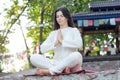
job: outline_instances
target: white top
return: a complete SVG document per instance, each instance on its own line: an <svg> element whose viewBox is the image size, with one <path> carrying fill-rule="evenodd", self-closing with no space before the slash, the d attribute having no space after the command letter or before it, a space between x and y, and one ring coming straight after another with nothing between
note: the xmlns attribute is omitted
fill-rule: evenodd
<svg viewBox="0 0 120 80"><path fill-rule="evenodd" d="M59 30L55 30L51 32L47 38L43 43L41 46L41 52L44 53L49 51L50 50L54 50L54 58L52 59L58 60L58 61L64 58L69 55L69 54L78 50L79 47L80 49L83 45L83 44L80 32L77 28L68 27L68 28L61 29L62 34L63 36L62 45L56 46L55 48L54 44L57 38L57 31Z"/></svg>

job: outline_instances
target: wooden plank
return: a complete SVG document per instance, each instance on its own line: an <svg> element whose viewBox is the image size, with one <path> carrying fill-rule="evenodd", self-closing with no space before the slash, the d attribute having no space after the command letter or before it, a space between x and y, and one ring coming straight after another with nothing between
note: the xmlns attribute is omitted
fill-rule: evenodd
<svg viewBox="0 0 120 80"><path fill-rule="evenodd" d="M85 62L89 62L93 61L91 62L96 61L107 61L120 60L120 53L119 53L116 55L103 56L95 56L91 57L93 56L84 57L83 60Z"/></svg>
<svg viewBox="0 0 120 80"><path fill-rule="evenodd" d="M97 30L93 31L83 31L84 36L86 34L100 34L103 33L101 34L106 33L115 33L115 30Z"/></svg>

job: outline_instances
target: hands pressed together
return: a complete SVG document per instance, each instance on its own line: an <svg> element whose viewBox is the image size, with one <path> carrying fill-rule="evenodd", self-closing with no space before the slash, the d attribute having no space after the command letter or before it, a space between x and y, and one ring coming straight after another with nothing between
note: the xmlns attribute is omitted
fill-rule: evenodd
<svg viewBox="0 0 120 80"><path fill-rule="evenodd" d="M59 29L57 33L57 38L55 43L54 46L57 46L62 44L63 37L60 29Z"/></svg>

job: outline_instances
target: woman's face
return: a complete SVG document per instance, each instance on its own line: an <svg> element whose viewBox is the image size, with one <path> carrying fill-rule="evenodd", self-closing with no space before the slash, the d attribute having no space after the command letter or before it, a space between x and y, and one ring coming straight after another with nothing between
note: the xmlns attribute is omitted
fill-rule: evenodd
<svg viewBox="0 0 120 80"><path fill-rule="evenodd" d="M56 17L57 23L61 26L62 26L66 25L68 21L66 17L64 17L63 13L61 11L57 11L59 12L56 12Z"/></svg>

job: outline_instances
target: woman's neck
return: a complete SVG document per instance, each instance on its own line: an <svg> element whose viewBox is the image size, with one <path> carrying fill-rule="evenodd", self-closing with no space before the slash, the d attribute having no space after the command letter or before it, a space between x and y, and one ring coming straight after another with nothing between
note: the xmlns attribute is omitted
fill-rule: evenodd
<svg viewBox="0 0 120 80"><path fill-rule="evenodd" d="M68 28L68 25L63 25L65 26L60 26L60 29Z"/></svg>

